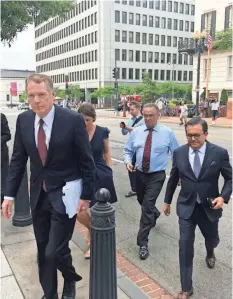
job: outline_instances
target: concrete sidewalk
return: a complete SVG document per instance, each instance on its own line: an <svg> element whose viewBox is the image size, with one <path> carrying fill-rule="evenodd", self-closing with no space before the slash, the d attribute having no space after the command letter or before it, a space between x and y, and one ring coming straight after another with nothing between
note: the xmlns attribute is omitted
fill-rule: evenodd
<svg viewBox="0 0 233 299"><path fill-rule="evenodd" d="M7 221L1 218L2 229L1 250L1 298L8 299L40 299L43 294L38 278L38 274L36 258L36 246L32 226L23 228L12 227L11 221ZM83 252L75 243L71 241L70 245L72 252L74 266L83 278L81 282L77 283L77 299L89 299L89 261L85 260ZM118 299L131 299L122 290L118 287ZM63 279L59 272L59 296L61 296L63 285Z"/></svg>
<svg viewBox="0 0 233 299"><path fill-rule="evenodd" d="M121 112L120 111L119 115L116 115L115 111L111 110L101 111L96 110L97 114L98 117L115 118L120 119L124 119L123 117L123 113ZM216 123L217 124L212 127L219 127L228 128L232 128L232 120L224 117L221 117L217 119ZM180 122L179 118L177 117L171 117L164 116L160 117L160 122L165 123L177 124L177 126ZM208 125L211 125L212 123L212 119L210 118L203 118L207 121ZM126 118L130 118L131 117L130 114L126 113Z"/></svg>

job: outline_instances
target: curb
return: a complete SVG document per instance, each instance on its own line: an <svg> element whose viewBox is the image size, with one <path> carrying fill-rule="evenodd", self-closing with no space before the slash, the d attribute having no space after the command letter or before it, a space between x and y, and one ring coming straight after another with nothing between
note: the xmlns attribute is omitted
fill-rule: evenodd
<svg viewBox="0 0 233 299"><path fill-rule="evenodd" d="M155 299L175 299L171 295L152 279L149 276L123 256L122 256L120 252L117 252L117 285L126 295L132 299L150 299L148 298ZM84 238L85 234L87 233L87 229L76 221L76 229L73 234L72 240L84 253L87 249L86 242Z"/></svg>

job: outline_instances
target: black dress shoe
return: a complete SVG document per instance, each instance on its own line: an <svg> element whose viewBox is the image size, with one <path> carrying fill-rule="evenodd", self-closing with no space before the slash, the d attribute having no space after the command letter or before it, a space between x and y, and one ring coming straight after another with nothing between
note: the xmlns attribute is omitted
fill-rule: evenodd
<svg viewBox="0 0 233 299"><path fill-rule="evenodd" d="M143 260L147 259L149 255L149 251L147 246L141 246L139 252L139 256L141 260Z"/></svg>
<svg viewBox="0 0 233 299"><path fill-rule="evenodd" d="M208 256L207 254L206 259L206 263L208 268L213 269L215 266L216 258L214 254L212 256Z"/></svg>
<svg viewBox="0 0 233 299"><path fill-rule="evenodd" d="M75 299L76 295L76 282L72 281L70 282L65 280L64 283L63 291L62 296L62 298L60 299Z"/></svg>

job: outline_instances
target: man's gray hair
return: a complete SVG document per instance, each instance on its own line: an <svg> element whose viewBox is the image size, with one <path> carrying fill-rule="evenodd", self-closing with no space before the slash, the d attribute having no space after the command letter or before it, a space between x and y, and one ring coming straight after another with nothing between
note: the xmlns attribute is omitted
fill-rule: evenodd
<svg viewBox="0 0 233 299"><path fill-rule="evenodd" d="M154 108L158 111L156 112L159 112L159 110L158 106L154 103L148 103L144 105L143 108L143 109L146 108Z"/></svg>

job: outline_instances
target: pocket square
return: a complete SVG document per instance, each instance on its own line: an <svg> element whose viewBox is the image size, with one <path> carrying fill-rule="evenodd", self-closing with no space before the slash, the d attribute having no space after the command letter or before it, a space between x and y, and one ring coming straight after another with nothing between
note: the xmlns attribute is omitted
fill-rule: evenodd
<svg viewBox="0 0 233 299"><path fill-rule="evenodd" d="M216 162L214 161L212 162L211 162L210 166L215 166L216 164Z"/></svg>

